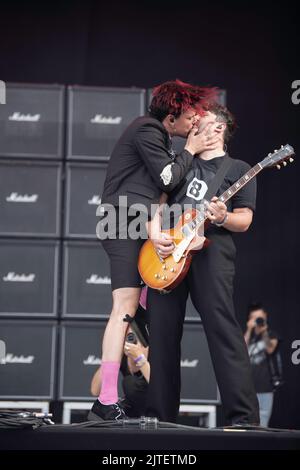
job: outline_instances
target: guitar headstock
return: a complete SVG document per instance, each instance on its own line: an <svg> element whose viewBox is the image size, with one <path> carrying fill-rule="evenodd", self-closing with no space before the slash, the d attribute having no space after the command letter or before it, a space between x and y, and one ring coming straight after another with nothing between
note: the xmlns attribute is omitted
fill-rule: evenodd
<svg viewBox="0 0 300 470"><path fill-rule="evenodd" d="M272 153L269 153L267 157L259 163L264 168L272 167L276 166L279 170L281 167L281 163L283 166L287 166L287 162L291 163L295 160L291 157L296 154L295 153L293 147L288 144L284 146L281 146L280 150L276 150Z"/></svg>

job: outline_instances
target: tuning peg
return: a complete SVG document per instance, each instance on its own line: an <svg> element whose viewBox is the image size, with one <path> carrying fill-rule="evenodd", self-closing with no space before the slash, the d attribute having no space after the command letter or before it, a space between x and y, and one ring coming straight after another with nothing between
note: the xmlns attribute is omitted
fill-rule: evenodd
<svg viewBox="0 0 300 470"><path fill-rule="evenodd" d="M286 167L287 166L287 162L285 161L283 161L283 166Z"/></svg>
<svg viewBox="0 0 300 470"><path fill-rule="evenodd" d="M281 145L281 149L285 148L283 147L285 146Z"/></svg>
<svg viewBox="0 0 300 470"><path fill-rule="evenodd" d="M289 162L291 163L295 160L293 158L289 158Z"/></svg>
<svg viewBox="0 0 300 470"><path fill-rule="evenodd" d="M278 165L276 165L276 167L279 171L281 168L281 167L278 163Z"/></svg>
<svg viewBox="0 0 300 470"><path fill-rule="evenodd" d="M274 153L277 153L279 151L276 149L275 148Z"/></svg>

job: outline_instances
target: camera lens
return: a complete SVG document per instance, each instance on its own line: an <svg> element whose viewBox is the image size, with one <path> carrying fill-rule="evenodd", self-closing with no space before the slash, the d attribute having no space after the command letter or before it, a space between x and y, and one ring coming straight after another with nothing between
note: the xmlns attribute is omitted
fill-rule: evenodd
<svg viewBox="0 0 300 470"><path fill-rule="evenodd" d="M265 319L261 317L258 317L255 322L256 322L256 325L259 326L264 326L265 324Z"/></svg>
<svg viewBox="0 0 300 470"><path fill-rule="evenodd" d="M135 334L132 332L128 333L128 334L126 338L126 341L130 343L137 344L137 340Z"/></svg>

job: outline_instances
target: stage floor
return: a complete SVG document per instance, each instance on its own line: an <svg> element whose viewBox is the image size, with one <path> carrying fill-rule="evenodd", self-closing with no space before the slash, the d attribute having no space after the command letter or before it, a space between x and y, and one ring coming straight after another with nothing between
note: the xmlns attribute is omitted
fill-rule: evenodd
<svg viewBox="0 0 300 470"><path fill-rule="evenodd" d="M141 429L133 424L126 427L83 427L77 424L73 425L55 425L43 426L34 430L30 429L0 429L0 450L7 450L119 450L146 450L150 451L163 450L181 451L200 450L300 450L300 431L279 430L273 431L252 431L211 429L180 427L166 427L154 429Z"/></svg>

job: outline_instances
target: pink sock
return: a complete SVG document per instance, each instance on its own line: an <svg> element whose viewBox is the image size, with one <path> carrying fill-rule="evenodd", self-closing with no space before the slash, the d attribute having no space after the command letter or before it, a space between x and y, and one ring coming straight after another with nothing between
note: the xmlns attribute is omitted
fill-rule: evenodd
<svg viewBox="0 0 300 470"><path fill-rule="evenodd" d="M120 362L112 362L106 361L102 363L101 367L102 383L101 390L98 399L102 404L107 405L116 403L118 400L118 390L117 386L118 382L118 375L120 366Z"/></svg>

